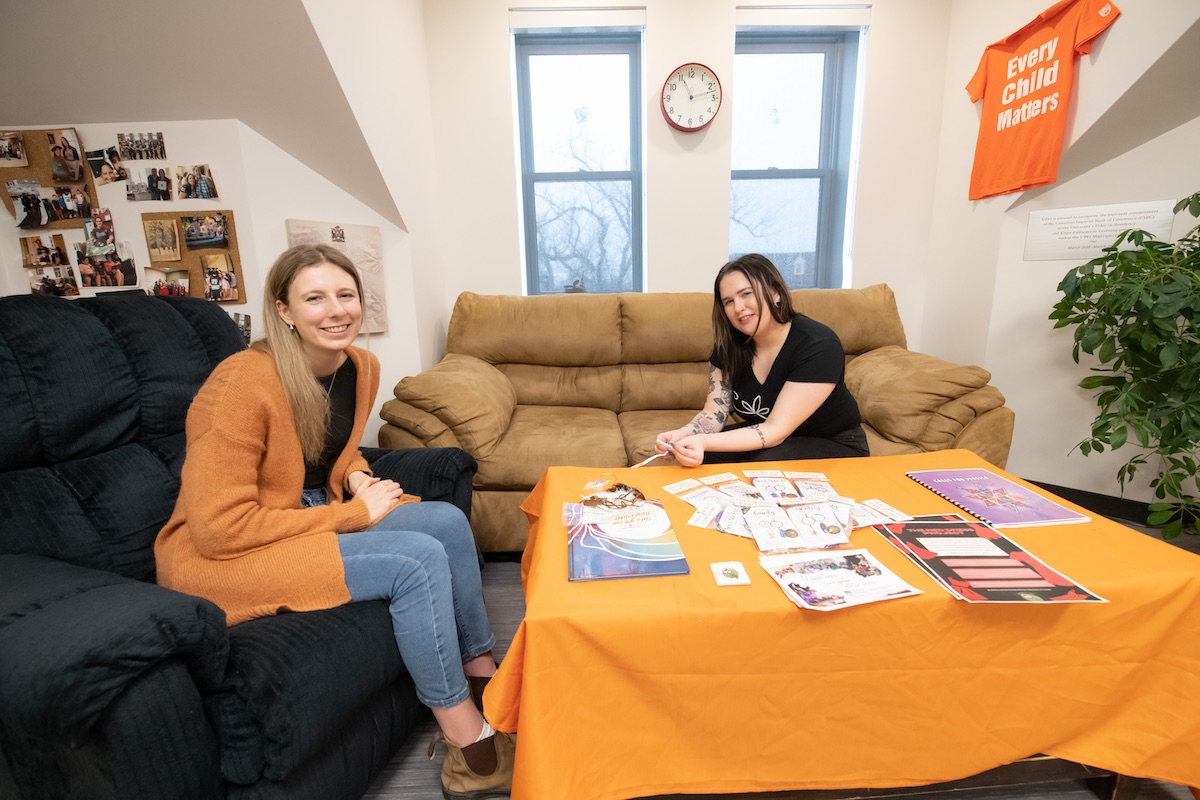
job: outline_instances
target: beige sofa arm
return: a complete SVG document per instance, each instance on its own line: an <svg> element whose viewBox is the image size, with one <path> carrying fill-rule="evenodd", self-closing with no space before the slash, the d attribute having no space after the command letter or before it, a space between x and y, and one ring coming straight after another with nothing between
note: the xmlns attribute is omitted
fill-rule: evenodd
<svg viewBox="0 0 1200 800"><path fill-rule="evenodd" d="M440 435L429 417L446 428L460 447L479 459L485 459L491 454L507 430L516 406L516 393L509 379L493 365L476 357L459 354L448 354L438 365L417 375L403 378L394 389L395 400L384 405L385 420L391 403L400 427L419 426L429 434Z"/></svg>
<svg viewBox="0 0 1200 800"><path fill-rule="evenodd" d="M436 417L396 398L384 402L379 416L387 423L379 431L380 445L392 449L401 449L409 447L461 447L456 437L447 425Z"/></svg>
<svg viewBox="0 0 1200 800"><path fill-rule="evenodd" d="M963 446L959 440L976 422L1004 405L1004 396L989 383L992 375L980 367L959 365L896 346L876 348L855 358L847 365L846 384L858 403L864 422L882 438L892 442L910 445L922 451L942 450ZM1005 426L998 417L999 427L983 438L1003 437ZM988 446L995 455L1000 442Z"/></svg>

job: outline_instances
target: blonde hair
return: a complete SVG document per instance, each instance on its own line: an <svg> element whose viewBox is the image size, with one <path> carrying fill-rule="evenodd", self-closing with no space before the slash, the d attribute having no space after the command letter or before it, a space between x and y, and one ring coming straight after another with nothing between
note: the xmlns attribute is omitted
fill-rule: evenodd
<svg viewBox="0 0 1200 800"><path fill-rule="evenodd" d="M263 315L264 338L253 343L252 348L271 356L292 413L295 428L305 460L309 463L316 463L322 454L330 418L329 397L324 387L318 382L302 346L299 335L281 318L276 306L277 301L287 304L290 288L297 274L304 269L326 263L340 268L353 277L360 302L364 295L361 279L352 262L340 251L328 245L297 245L283 252L276 260L268 272L264 286Z"/></svg>

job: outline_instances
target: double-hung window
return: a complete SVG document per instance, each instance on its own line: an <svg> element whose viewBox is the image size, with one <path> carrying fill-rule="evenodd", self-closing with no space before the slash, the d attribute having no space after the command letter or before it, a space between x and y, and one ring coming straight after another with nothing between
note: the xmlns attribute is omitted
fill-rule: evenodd
<svg viewBox="0 0 1200 800"><path fill-rule="evenodd" d="M841 287L846 236L859 30L820 30L738 31L735 46L735 85L738 95L733 107L732 182L730 241L731 259L749 252L758 252L772 259L791 288Z"/></svg>
<svg viewBox="0 0 1200 800"><path fill-rule="evenodd" d="M515 41L522 208L527 293L531 295L573 291L602 292L639 291L643 290L641 33L571 33L517 33Z"/></svg>

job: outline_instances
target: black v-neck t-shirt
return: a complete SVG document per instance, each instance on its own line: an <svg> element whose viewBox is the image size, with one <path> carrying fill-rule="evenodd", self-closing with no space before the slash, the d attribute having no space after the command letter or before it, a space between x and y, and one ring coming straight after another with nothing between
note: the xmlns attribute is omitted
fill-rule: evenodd
<svg viewBox="0 0 1200 800"><path fill-rule="evenodd" d="M831 328L803 315L797 314L792 317L791 328L764 382L760 383L750 368L741 376L731 376L725 367L715 361L715 351L709 361L721 370L733 389L733 411L749 423L765 422L786 382L834 384L834 389L818 409L789 435L827 438L861 425L861 418L858 406L845 384L845 354L840 340Z"/></svg>
<svg viewBox="0 0 1200 800"><path fill-rule="evenodd" d="M318 383L328 392L331 409L330 422L326 432L325 445L319 461L315 464L306 463L305 489L327 488L330 468L347 445L353 430L357 388L357 370L352 360L348 356L341 366L331 375L317 378Z"/></svg>

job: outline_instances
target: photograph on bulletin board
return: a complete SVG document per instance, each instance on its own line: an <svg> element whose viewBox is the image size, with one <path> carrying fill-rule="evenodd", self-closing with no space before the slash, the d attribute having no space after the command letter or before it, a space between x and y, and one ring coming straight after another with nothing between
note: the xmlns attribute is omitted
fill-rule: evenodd
<svg viewBox="0 0 1200 800"><path fill-rule="evenodd" d="M0 168L16 168L28 166L28 160L25 153L24 137L21 131L0 131Z"/></svg>
<svg viewBox="0 0 1200 800"><path fill-rule="evenodd" d="M77 135L74 129L62 129L46 132L47 146L50 153L51 172L53 179L59 181L78 182L84 179L84 167L80 155L80 147Z"/></svg>
<svg viewBox="0 0 1200 800"><path fill-rule="evenodd" d="M157 219L143 221L147 244L152 262L157 261L179 261L181 258L179 240L179 228L178 221L174 219Z"/></svg>
<svg viewBox="0 0 1200 800"><path fill-rule="evenodd" d="M164 168L133 166L127 169L128 179L126 183L126 197L128 201L172 201L171 191L172 181Z"/></svg>
<svg viewBox="0 0 1200 800"><path fill-rule="evenodd" d="M61 297L78 297L80 293L78 283L70 265L43 267L26 270L30 287L30 293Z"/></svg>
<svg viewBox="0 0 1200 800"><path fill-rule="evenodd" d="M70 264L67 254L67 247L62 234L44 234L42 235L20 237L20 245L22 253L22 264L27 268L39 268L49 266L61 266Z"/></svg>
<svg viewBox="0 0 1200 800"><path fill-rule="evenodd" d="M178 190L178 199L215 199L219 197L211 168L206 165L180 166L176 168L176 179Z"/></svg>
<svg viewBox="0 0 1200 800"><path fill-rule="evenodd" d="M127 161L140 160L163 160L167 158L166 150L162 132L141 132L137 133L117 133L117 145L123 159Z"/></svg>
<svg viewBox="0 0 1200 800"><path fill-rule="evenodd" d="M81 286L93 288L97 293L118 289L126 290L140 287L141 281L132 253L132 248L130 242L115 242L111 249L103 253L90 254L88 242L75 244L75 258Z"/></svg>

